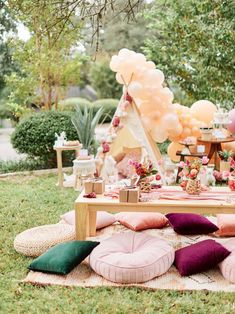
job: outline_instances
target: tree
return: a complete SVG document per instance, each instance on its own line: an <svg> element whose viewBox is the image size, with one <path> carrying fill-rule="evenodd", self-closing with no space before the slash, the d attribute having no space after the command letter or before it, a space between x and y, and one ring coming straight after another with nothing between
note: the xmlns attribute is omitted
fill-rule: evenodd
<svg viewBox="0 0 235 314"><path fill-rule="evenodd" d="M136 14L146 1L142 0L130 0L126 1L120 0L98 0L94 1L80 0L75 0L71 1L65 0L55 0L52 1L55 12L59 10L61 12L61 16L60 20L64 21L64 25L66 25L69 18L70 18L71 14L75 14L79 15L80 20L84 21L90 24L92 29L92 42L95 37L96 39L96 51L98 51L99 44L100 32L103 26L104 22L108 20L112 21L114 16L118 16L123 19L123 17L126 21L135 20Z"/></svg>
<svg viewBox="0 0 235 314"><path fill-rule="evenodd" d="M201 99L208 99L216 103L219 102L225 107L230 108L234 106L235 83L234 79L235 75L235 50L234 41L235 17L234 13L235 5L232 0L226 0L222 1L218 0L203 0L199 1L195 0L157 0L151 9L145 13L149 28L154 35L147 39L144 51L145 51L150 59L156 62L158 68L164 71L167 77L168 83L176 85L184 91L191 102Z"/></svg>
<svg viewBox="0 0 235 314"><path fill-rule="evenodd" d="M109 59L103 58L97 58L96 62L92 64L91 65L89 76L90 81L91 85L96 91L98 95L99 98L115 98L119 99L121 95L122 91L122 85L117 82L114 74L111 70L109 66Z"/></svg>
<svg viewBox="0 0 235 314"><path fill-rule="evenodd" d="M10 48L8 45L6 38L5 38L7 33L12 32L15 30L15 24L6 5L4 0L0 0L0 94L2 93L2 89L5 87L5 83L4 76L10 73L15 67L14 62L13 64Z"/></svg>
<svg viewBox="0 0 235 314"><path fill-rule="evenodd" d="M39 97L39 103L49 110L54 102L56 109L62 91L61 87L65 87L69 84L79 82L79 69L82 61L78 53L72 54L70 49L76 45L80 35L80 29L81 25L72 14L67 20L66 25L62 19L60 11L55 12L53 2L55 0L50 0L45 3L44 1L22 0L9 0L9 6L15 17L28 28L31 34L31 38L27 42L23 42L16 39L11 41L14 48L14 59L21 65L21 76L14 73L7 78L9 84L15 87L11 95L11 100L21 101L28 100L32 101L31 97L36 93Z"/></svg>

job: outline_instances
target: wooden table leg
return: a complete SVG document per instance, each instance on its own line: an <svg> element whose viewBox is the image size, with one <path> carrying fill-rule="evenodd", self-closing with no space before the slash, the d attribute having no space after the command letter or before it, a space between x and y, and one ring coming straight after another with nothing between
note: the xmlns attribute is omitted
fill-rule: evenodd
<svg viewBox="0 0 235 314"><path fill-rule="evenodd" d="M63 180L64 182L63 178L62 163L62 151L60 150L56 150L57 158L57 163L58 173L58 177L59 187L63 187Z"/></svg>
<svg viewBox="0 0 235 314"><path fill-rule="evenodd" d="M90 211L89 214L89 230L90 236L96 236L96 228L97 212L95 211Z"/></svg>
<svg viewBox="0 0 235 314"><path fill-rule="evenodd" d="M75 222L76 236L76 240L85 240L87 235L88 237L89 235L89 215L88 206L85 204L77 203L79 204L75 204Z"/></svg>

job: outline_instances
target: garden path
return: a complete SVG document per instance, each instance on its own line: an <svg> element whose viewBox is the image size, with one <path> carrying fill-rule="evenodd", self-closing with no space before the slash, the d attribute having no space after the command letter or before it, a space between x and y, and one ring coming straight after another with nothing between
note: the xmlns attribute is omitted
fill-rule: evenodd
<svg viewBox="0 0 235 314"><path fill-rule="evenodd" d="M17 160L21 159L25 156L17 153L12 146L10 139L11 135L14 130L14 128L0 128L0 161Z"/></svg>

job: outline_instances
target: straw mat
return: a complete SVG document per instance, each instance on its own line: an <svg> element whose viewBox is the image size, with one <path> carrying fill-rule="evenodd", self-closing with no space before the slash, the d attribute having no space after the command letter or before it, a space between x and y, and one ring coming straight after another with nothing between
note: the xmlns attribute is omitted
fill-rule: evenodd
<svg viewBox="0 0 235 314"><path fill-rule="evenodd" d="M145 283L131 285L123 284L116 284L106 280L94 272L90 267L87 259L66 276L56 275L30 271L27 276L23 281L25 283L29 283L37 285L55 285L68 286L91 287L99 287L103 286L110 287L129 287L134 286L146 289L151 289L155 290L159 289L182 290L205 290L216 291L235 292L235 284L230 283L224 279L218 267L206 272L186 277L181 277L175 267L173 266L163 275ZM165 240L169 243L176 249L213 237L203 235L195 236L184 236L176 234L170 226L163 229L153 229L142 231ZM97 236L89 239L93 240L101 241L119 232L126 232L128 229L118 224L114 224L97 232ZM230 238L213 238L222 244L229 240ZM209 218L214 222L215 222L215 218Z"/></svg>

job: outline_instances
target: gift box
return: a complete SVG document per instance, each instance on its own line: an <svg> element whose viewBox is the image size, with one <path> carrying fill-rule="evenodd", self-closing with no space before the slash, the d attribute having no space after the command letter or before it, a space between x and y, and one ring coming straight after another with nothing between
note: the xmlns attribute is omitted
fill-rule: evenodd
<svg viewBox="0 0 235 314"><path fill-rule="evenodd" d="M119 191L119 202L125 202L134 203L138 203L140 194L139 192L139 188L137 187L125 187Z"/></svg>
<svg viewBox="0 0 235 314"><path fill-rule="evenodd" d="M105 184L103 179L101 178L95 178L87 180L84 182L85 194L89 194L93 192L95 192L97 194L103 194L105 190Z"/></svg>

